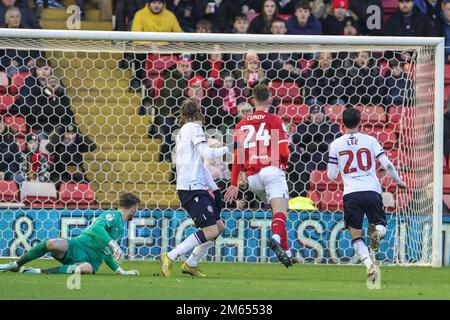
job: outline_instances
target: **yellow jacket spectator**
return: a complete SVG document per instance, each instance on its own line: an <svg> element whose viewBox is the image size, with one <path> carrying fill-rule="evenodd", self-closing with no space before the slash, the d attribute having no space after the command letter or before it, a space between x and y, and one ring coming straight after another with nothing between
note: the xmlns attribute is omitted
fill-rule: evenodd
<svg viewBox="0 0 450 320"><path fill-rule="evenodd" d="M167 9L164 0L149 0L147 5L135 14L132 26L132 32L182 32L182 30L177 19L173 13ZM134 54L135 76L130 83L130 91L141 91L142 86L146 84L144 80L146 76L145 71L145 65L144 63L147 57L147 54L138 53ZM146 41L135 41L134 45L151 46L153 43ZM160 42L154 44L161 46L168 43Z"/></svg>
<svg viewBox="0 0 450 320"><path fill-rule="evenodd" d="M164 1L160 0L150 0L148 4L142 9L136 12L133 22L132 27L132 31L137 32L182 32L182 30L177 19L174 14L165 7Z"/></svg>

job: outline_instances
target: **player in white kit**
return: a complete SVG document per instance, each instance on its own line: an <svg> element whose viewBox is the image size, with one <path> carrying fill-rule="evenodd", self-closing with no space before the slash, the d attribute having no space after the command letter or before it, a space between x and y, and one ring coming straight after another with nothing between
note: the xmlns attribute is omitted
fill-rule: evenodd
<svg viewBox="0 0 450 320"><path fill-rule="evenodd" d="M376 278L377 272L363 238L362 228L364 215L368 217L369 225L370 248L375 252L379 250L379 243L386 233L386 215L383 208L381 186L376 175L376 160L378 160L389 175L402 190L407 187L399 176L395 168L384 152L382 147L374 137L358 132L361 115L360 111L354 108L343 111L343 118L346 134L332 142L329 148L328 175L329 180L335 180L340 172L344 185L344 194L343 199L345 224L350 233L354 249L368 270L368 280L374 282Z"/></svg>
<svg viewBox="0 0 450 320"><path fill-rule="evenodd" d="M186 100L181 107L180 129L176 138L176 160L177 182L176 188L182 207L188 212L198 230L189 236L181 243L168 253L162 253L160 258L161 262L161 271L164 276L169 276L172 264L175 259L193 249L191 256L182 266L182 272L194 276L205 276L197 267L198 262L207 254L209 248L212 244L212 240L216 239L223 231L225 227L220 217L220 212L222 208L222 199L221 192L204 163L204 159L211 160L222 156L228 152L228 147L212 148L208 146L202 126L204 117L199 104L192 100Z"/></svg>

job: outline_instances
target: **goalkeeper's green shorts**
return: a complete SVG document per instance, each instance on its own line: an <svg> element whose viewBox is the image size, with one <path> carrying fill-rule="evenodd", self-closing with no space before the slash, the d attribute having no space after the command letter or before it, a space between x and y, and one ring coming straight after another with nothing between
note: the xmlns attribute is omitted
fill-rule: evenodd
<svg viewBox="0 0 450 320"><path fill-rule="evenodd" d="M105 257L94 248L92 248L92 244L90 243L90 239L82 236L79 236L72 239L68 240L68 249L64 257L58 261L65 265L71 265L85 262L89 263L92 267L95 274L97 272Z"/></svg>

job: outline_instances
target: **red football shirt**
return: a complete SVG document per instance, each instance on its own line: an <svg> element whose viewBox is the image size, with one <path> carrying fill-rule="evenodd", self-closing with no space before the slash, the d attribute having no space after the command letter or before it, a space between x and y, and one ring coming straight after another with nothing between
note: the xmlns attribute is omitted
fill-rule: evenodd
<svg viewBox="0 0 450 320"><path fill-rule="evenodd" d="M234 138L235 149L233 166L232 183L237 182L235 175L242 169L246 172L247 176L256 174L263 168L269 166L274 166L285 170L289 156L287 129L282 120L279 116L262 111L256 111L239 122L235 129Z"/></svg>

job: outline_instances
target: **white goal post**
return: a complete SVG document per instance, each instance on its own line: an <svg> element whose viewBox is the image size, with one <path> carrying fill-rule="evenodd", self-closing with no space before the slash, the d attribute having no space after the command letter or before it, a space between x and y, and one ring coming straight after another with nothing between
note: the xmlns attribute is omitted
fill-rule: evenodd
<svg viewBox="0 0 450 320"><path fill-rule="evenodd" d="M397 204L392 211L392 225L394 229L386 253L380 260L386 260L388 264L410 264L442 267L443 255L442 243L443 143L444 76L444 38L423 38L401 37L260 35L127 32L8 29L0 29L0 48L13 48L19 50L38 50L48 53L47 58L56 61L54 68L63 74L68 89L79 80L87 86L96 86L97 78L89 79L89 75L77 80L77 68L71 65L70 58L77 64L80 57L69 55L73 53L86 53L85 59L91 59L89 54L98 54L97 59L113 60L125 53L152 53L163 55L178 53L204 53L237 54L251 52L266 54L271 52L313 54L320 52L347 53L366 51L380 54L377 61L388 61L386 52L411 52L409 73L414 74L413 87L409 92L413 96L404 98L403 110L400 114L395 133L398 138L395 148L401 173L411 174L414 188L409 195L409 204L401 209ZM85 168L92 183L96 184L104 196L98 203L104 209L114 202L111 194L130 190L124 185L143 184L142 194L153 193L148 203L144 202L144 208L160 210L172 209L174 196L173 191L161 177L166 177L165 169L155 165L143 166L155 172L131 173L124 163L122 167L108 164L109 155L101 155L108 148L87 157L92 162ZM334 233L314 223L302 227L292 220L291 242L299 243L300 250L307 247L311 255L305 256L305 261L332 263L356 262L346 253L342 254L343 260L334 253L324 253L333 250L338 252L343 240ZM163 214L158 218L143 216L133 226L137 229L129 230L128 246L133 246L134 253L129 253L129 257L138 259L158 256L144 237L138 234L137 225L145 228L158 225L158 219L162 218L162 224L167 223ZM210 259L224 261L269 261L265 254L257 254L252 238L241 247L236 244L236 251L210 252ZM129 129L133 123L123 123L119 114L116 121L125 128L113 138L124 143L135 143L134 134L147 134ZM178 233L169 226L169 233L174 237L166 240L163 227L157 235L160 247L174 246L185 233ZM100 131L90 130L89 121L97 122L89 116L84 118L80 126L81 132L99 141L107 140ZM80 109L92 102L84 95L90 88L75 88L71 97L80 100ZM0 221L0 235L9 230L14 230L16 216L11 220ZM306 239L307 230L315 226L328 236ZM124 93L116 99L118 104L125 103L139 107ZM102 176L116 173L122 177L129 172L128 179L118 178L111 183ZM0 256L17 255L0 243ZM147 187L162 189L145 191L145 177L153 178L155 182ZM67 67L75 70L75 74L64 72L65 64L58 64L58 59L69 61ZM413 141L404 138L411 129L420 139ZM144 153L159 153L153 145L140 149ZM392 125L389 116L378 128L382 130ZM107 116L100 111L91 115L102 117L103 124L108 124ZM74 214L73 225L82 224L84 218ZM45 234L45 230L37 230L35 239L39 240ZM393 198L400 203L401 194L393 190ZM340 211L338 204L336 208L319 210L333 213ZM239 223L234 223L230 235L241 227ZM115 80L112 70L106 82ZM233 246L235 242L223 242L224 247ZM264 236L260 235L255 243L262 243ZM115 81L129 81L125 76ZM189 227L181 221L177 226ZM238 219L230 212L229 219ZM295 96L289 103L295 106ZM338 219L339 215L332 215L331 219ZM250 214L245 223L251 223ZM124 184L122 189L117 189L120 183ZM106 184L109 190L101 190ZM62 204L59 208L69 208ZM141 253L139 246L145 247ZM331 240L333 233L337 238ZM124 139L130 133L129 140ZM263 223L258 226L263 230ZM140 160L146 161L143 155ZM103 97L107 102L109 97ZM348 243L343 251L348 249Z"/></svg>

